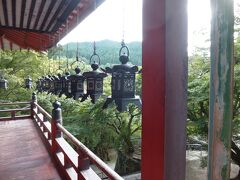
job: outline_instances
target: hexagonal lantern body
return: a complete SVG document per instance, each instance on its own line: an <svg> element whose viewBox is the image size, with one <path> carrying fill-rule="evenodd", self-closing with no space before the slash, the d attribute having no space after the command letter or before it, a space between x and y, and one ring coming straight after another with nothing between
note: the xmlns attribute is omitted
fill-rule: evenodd
<svg viewBox="0 0 240 180"><path fill-rule="evenodd" d="M54 85L55 85L54 80L55 79L54 76L49 76L50 82L50 83L49 93L54 93L55 88Z"/></svg>
<svg viewBox="0 0 240 180"><path fill-rule="evenodd" d="M86 79L87 83L87 94L85 94L81 101L84 101L89 95L93 104L94 103L95 103L99 97L103 94L103 80L107 75L107 74L102 72L97 68L99 67L98 64L93 63L91 66L93 70L92 71L83 73L83 75Z"/></svg>
<svg viewBox="0 0 240 180"><path fill-rule="evenodd" d="M64 76L63 74L60 78L61 86L61 90L59 94L59 98L60 97L64 94L68 97L69 97L68 89L69 85L68 78L70 75L69 71L68 73L67 71Z"/></svg>
<svg viewBox="0 0 240 180"><path fill-rule="evenodd" d="M36 81L36 89L38 92L42 92L43 91L42 88L43 80L44 79L40 78Z"/></svg>
<svg viewBox="0 0 240 180"><path fill-rule="evenodd" d="M29 75L25 80L25 88L27 89L31 89L32 87L32 80Z"/></svg>
<svg viewBox="0 0 240 180"><path fill-rule="evenodd" d="M7 89L8 88L7 83L8 85L8 81L6 79L2 78L0 80L0 89Z"/></svg>
<svg viewBox="0 0 240 180"><path fill-rule="evenodd" d="M135 73L136 73L138 69L137 66L131 66L127 64L123 64L121 65L117 65L113 66L112 71L112 79L111 83L112 89L112 98L134 98L135 96Z"/></svg>
<svg viewBox="0 0 240 180"><path fill-rule="evenodd" d="M112 96L108 97L104 105L104 109L105 108L113 101L115 101L116 106L117 104L117 109L120 111L124 111L127 109L127 105L130 103L135 104L135 105L140 107L141 106L141 102L140 97L135 95L135 80L136 72L138 72L138 67L133 65L128 64L129 58L129 51L127 47L123 44L122 43L122 47L120 50L119 55L119 59L121 63L120 65L115 65L111 68L106 68L107 73L111 73L112 74L111 87ZM124 53L121 54L121 52L123 48L127 48L127 53L128 54Z"/></svg>
<svg viewBox="0 0 240 180"><path fill-rule="evenodd" d="M54 92L52 92L56 95L57 95L61 92L62 88L62 84L60 78L61 80L61 74L57 74L59 75L52 77L54 78L53 82L54 80Z"/></svg>
<svg viewBox="0 0 240 180"><path fill-rule="evenodd" d="M51 86L51 79L49 75L45 77L45 91L47 91L49 93Z"/></svg>
<svg viewBox="0 0 240 180"><path fill-rule="evenodd" d="M84 94L84 82L85 78L81 73L81 71L79 67L75 68L75 74L73 75L70 75L68 78L70 85L68 87L68 92L71 97L75 100L76 100L83 96Z"/></svg>
<svg viewBox="0 0 240 180"><path fill-rule="evenodd" d="M47 91L47 75L45 78L43 75L42 80L42 89L44 92Z"/></svg>

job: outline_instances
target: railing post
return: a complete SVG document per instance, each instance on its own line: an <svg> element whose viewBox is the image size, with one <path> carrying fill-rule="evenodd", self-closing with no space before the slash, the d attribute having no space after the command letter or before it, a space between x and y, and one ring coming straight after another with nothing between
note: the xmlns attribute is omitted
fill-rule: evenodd
<svg viewBox="0 0 240 180"><path fill-rule="evenodd" d="M15 118L16 112L15 111L11 111L11 119L14 120Z"/></svg>
<svg viewBox="0 0 240 180"><path fill-rule="evenodd" d="M31 117L33 120L34 116L34 110L36 107L35 103L37 103L37 96L35 92L33 92L32 95L31 108Z"/></svg>
<svg viewBox="0 0 240 180"><path fill-rule="evenodd" d="M57 124L58 123L62 124L62 113L61 106L60 102L56 101L53 104L52 117L51 124L52 140L52 153L54 154L56 153L58 148L56 143L56 138L62 137L62 134L60 130L58 129Z"/></svg>
<svg viewBox="0 0 240 180"><path fill-rule="evenodd" d="M82 180L82 178L83 178L81 173L79 173L83 170L85 170L89 168L90 161L88 157L83 151L78 148L77 150L78 154L78 173L77 171L78 175L78 180Z"/></svg>

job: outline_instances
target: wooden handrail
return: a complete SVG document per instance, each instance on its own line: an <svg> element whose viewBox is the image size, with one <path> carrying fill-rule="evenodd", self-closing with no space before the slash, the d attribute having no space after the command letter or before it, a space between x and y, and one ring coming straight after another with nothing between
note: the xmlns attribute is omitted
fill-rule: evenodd
<svg viewBox="0 0 240 180"><path fill-rule="evenodd" d="M67 170L71 165L77 175L79 179L86 179L90 178L95 179L100 179L96 172L91 169L88 162L89 160L101 170L109 179L116 180L122 180L124 179L120 176L91 151L75 137L61 125L61 112L55 108L53 111L58 111L59 114L57 116L53 114L52 116L47 112L38 104L35 101L31 104L34 106L33 111L33 117L36 121L45 138L47 141L48 147L51 152L52 156L56 158L56 163L58 163L62 169L60 170L67 174L68 180L73 175L75 178L75 175L71 174L71 171ZM76 152L64 138L72 142L75 147L77 148L77 152ZM88 173L82 173L87 170L84 168L87 168ZM51 120L51 123L47 122ZM64 134L64 136L61 135Z"/></svg>
<svg viewBox="0 0 240 180"><path fill-rule="evenodd" d="M29 111L32 109L30 108L19 108L17 109L8 109L0 110L0 113L10 112L15 111L15 112L24 111Z"/></svg>
<svg viewBox="0 0 240 180"><path fill-rule="evenodd" d="M97 156L83 144L60 124L58 123L57 122L57 126L63 133L67 138L69 140L78 148L91 160L94 164L106 174L109 178L117 180L122 180L124 179L120 176L107 165Z"/></svg>
<svg viewBox="0 0 240 180"><path fill-rule="evenodd" d="M52 118L52 116L38 104L35 102L34 101L34 105L38 108L38 111L42 113L42 114L46 116L47 119L51 120Z"/></svg>
<svg viewBox="0 0 240 180"><path fill-rule="evenodd" d="M0 106L5 105L20 105L29 104L32 102L28 101L30 102L0 102Z"/></svg>
<svg viewBox="0 0 240 180"><path fill-rule="evenodd" d="M31 113L32 108L27 107L23 107L23 108L5 109L0 110L0 113L10 113L10 117L0 117L1 122L3 120L11 120L22 119L29 118L32 116L30 115L26 115L16 116L16 112L30 111ZM8 103L4 103L0 102L0 106L18 105L31 105L31 102L20 102Z"/></svg>

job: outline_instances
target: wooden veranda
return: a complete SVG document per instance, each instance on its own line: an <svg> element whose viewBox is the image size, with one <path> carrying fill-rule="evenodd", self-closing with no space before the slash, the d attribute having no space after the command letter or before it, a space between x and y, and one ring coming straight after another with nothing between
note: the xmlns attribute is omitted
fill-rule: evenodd
<svg viewBox="0 0 240 180"><path fill-rule="evenodd" d="M0 114L5 113L9 113L10 116L0 117L0 135L1 139L0 143L1 147L0 160L0 179L46 179L94 179L112 179L121 180L122 178L92 152L79 141L61 125L62 120L60 103L56 102L53 105L52 116L41 107L37 103L35 94L33 94L33 98L31 102L9 103L0 103L0 106L23 105L28 105L22 108L14 109L0 110ZM18 115L18 113L23 111L27 111L28 115ZM75 147L74 149L68 142L71 142Z"/></svg>
<svg viewBox="0 0 240 180"><path fill-rule="evenodd" d="M51 159L40 137L33 120L29 118L30 119L21 119L17 119L9 121L0 121L0 134L1 142L0 165L0 179L20 179L31 180L37 177L41 177L41 179L61 179L56 169L54 164Z"/></svg>

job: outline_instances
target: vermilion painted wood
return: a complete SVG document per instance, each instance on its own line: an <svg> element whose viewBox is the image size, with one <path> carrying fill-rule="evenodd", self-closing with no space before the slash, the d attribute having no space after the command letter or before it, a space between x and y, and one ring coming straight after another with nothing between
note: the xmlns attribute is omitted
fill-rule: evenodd
<svg viewBox="0 0 240 180"><path fill-rule="evenodd" d="M52 179L56 180L61 179L53 164L46 149L42 143L42 141L37 132L32 120L27 119L25 120L17 121L0 122L0 145L1 149L0 154L0 179L6 180L11 179L37 180L48 179Z"/></svg>
<svg viewBox="0 0 240 180"><path fill-rule="evenodd" d="M93 153L85 146L80 142L61 125L59 119L55 119L50 115L40 106L35 102L34 105L36 107L33 111L33 117L34 117L38 127L40 127L40 132L43 133L43 137L44 141L45 141L51 155L55 161L61 175L66 178L63 179L75 179L77 178L82 180L87 179L95 179L93 180L101 179L93 170L89 165L89 158L93 164L94 164L107 175L109 179L122 180L122 178ZM60 136L56 138L56 135L63 133L67 139L71 141L75 145L78 150L78 152L75 151L64 138ZM44 134L49 133L48 138ZM44 115L47 121L44 122ZM61 119L61 115L57 116L57 117ZM51 143L48 142L50 136ZM51 120L51 125L48 121Z"/></svg>
<svg viewBox="0 0 240 180"><path fill-rule="evenodd" d="M163 180L164 172L164 138L165 104L165 64L166 66L165 57L165 0L143 0L143 33L142 56L143 66L142 95L142 100L143 104L142 111L143 115L142 124L142 180Z"/></svg>
<svg viewBox="0 0 240 180"><path fill-rule="evenodd" d="M142 180L185 180L185 135L186 115L187 111L186 104L187 72L187 4L186 0L145 0L143 3L143 75L143 123L142 134Z"/></svg>

